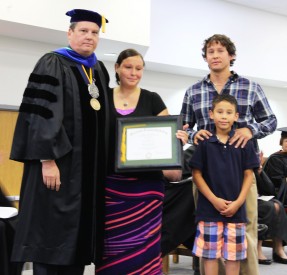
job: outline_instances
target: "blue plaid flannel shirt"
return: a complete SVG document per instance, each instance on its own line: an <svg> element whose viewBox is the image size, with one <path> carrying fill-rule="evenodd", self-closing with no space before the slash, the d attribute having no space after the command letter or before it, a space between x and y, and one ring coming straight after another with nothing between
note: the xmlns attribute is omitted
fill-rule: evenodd
<svg viewBox="0 0 287 275"><path fill-rule="evenodd" d="M238 105L239 118L235 126L238 128L248 127L252 131L255 148L259 149L256 139L262 138L274 132L277 126L277 120L260 85L245 78L241 77L234 72L232 74L228 80L221 93L233 95L237 99ZM211 132L214 131L214 123L209 117L209 111L211 108L213 98L218 94L207 74L202 80L188 88L184 97L181 112L183 120L183 124L189 124L187 131L189 135L189 143L193 143L193 138L196 132L201 129L205 129ZM193 129L196 123L197 127L197 131Z"/></svg>

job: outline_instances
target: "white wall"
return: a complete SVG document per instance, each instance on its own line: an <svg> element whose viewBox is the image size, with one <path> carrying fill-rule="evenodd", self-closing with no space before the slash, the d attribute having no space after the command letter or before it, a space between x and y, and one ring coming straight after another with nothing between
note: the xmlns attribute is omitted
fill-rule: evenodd
<svg viewBox="0 0 287 275"><path fill-rule="evenodd" d="M109 21L106 33L100 35L102 38L133 43L143 45L149 45L150 33L150 0L101 0L50 0L46 1L30 0L1 0L0 5L0 20L19 23L25 25L30 25L48 29L66 32L70 17L64 15L68 10L77 9L87 9L94 10L104 15ZM13 33L8 34L13 36Z"/></svg>
<svg viewBox="0 0 287 275"><path fill-rule="evenodd" d="M206 69L206 65L201 56L201 51L203 40L216 33L225 34L231 38L236 44L238 54L236 62L236 70L242 74L251 77L271 79L286 82L286 73L284 69L287 62L287 17L282 16L234 4L220 0L157 0L151 2L151 39L150 46L147 52L146 61L200 70Z"/></svg>
<svg viewBox="0 0 287 275"><path fill-rule="evenodd" d="M0 36L0 81L1 85L0 92L0 103L2 104L19 106L21 102L23 93L27 83L28 78L31 72L37 61L43 54L56 48L58 48L58 46L48 44L38 43L31 41L24 40Z"/></svg>

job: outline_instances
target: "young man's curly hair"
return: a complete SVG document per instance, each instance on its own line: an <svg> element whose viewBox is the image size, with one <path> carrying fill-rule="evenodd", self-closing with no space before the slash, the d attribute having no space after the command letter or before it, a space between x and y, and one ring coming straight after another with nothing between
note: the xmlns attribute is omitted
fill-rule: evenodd
<svg viewBox="0 0 287 275"><path fill-rule="evenodd" d="M230 56L234 56L234 60L233 58L230 62L230 66L233 66L235 60L236 52L236 48L234 44L230 39L230 38L224 35L218 34L216 34L208 38L204 41L204 45L202 49L202 55L205 60L206 58L207 47L213 42L219 43L226 48Z"/></svg>

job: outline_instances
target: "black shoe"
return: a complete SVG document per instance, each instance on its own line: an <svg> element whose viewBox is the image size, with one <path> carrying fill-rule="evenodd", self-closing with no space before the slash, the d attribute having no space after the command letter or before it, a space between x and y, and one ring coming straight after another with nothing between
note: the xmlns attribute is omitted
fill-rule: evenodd
<svg viewBox="0 0 287 275"><path fill-rule="evenodd" d="M271 259L258 259L258 263L264 265L271 265L272 261Z"/></svg>
<svg viewBox="0 0 287 275"><path fill-rule="evenodd" d="M273 253L273 261L279 263L283 264L287 264L287 259L283 258L282 258L278 255L275 253Z"/></svg>

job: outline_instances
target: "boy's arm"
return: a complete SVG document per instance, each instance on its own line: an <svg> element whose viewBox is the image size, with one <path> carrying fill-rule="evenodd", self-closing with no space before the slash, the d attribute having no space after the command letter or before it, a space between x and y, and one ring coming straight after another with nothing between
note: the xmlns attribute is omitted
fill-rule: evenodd
<svg viewBox="0 0 287 275"><path fill-rule="evenodd" d="M248 169L244 171L244 176L242 188L240 193L236 201L238 201L240 204L240 206L245 202L247 195L253 182L253 177L254 177L252 169Z"/></svg>
<svg viewBox="0 0 287 275"><path fill-rule="evenodd" d="M236 200L232 202L226 210L221 212L221 214L227 217L232 217L244 203L246 199L246 197L249 191L253 181L253 171L252 169L248 169L244 171L244 175L243 182L240 194L239 195Z"/></svg>
<svg viewBox="0 0 287 275"><path fill-rule="evenodd" d="M192 172L193 177L193 181L196 185L198 189L211 203L219 212L226 210L230 201L227 201L223 199L216 197L207 184L202 176L202 174L201 170L195 169L193 169Z"/></svg>

